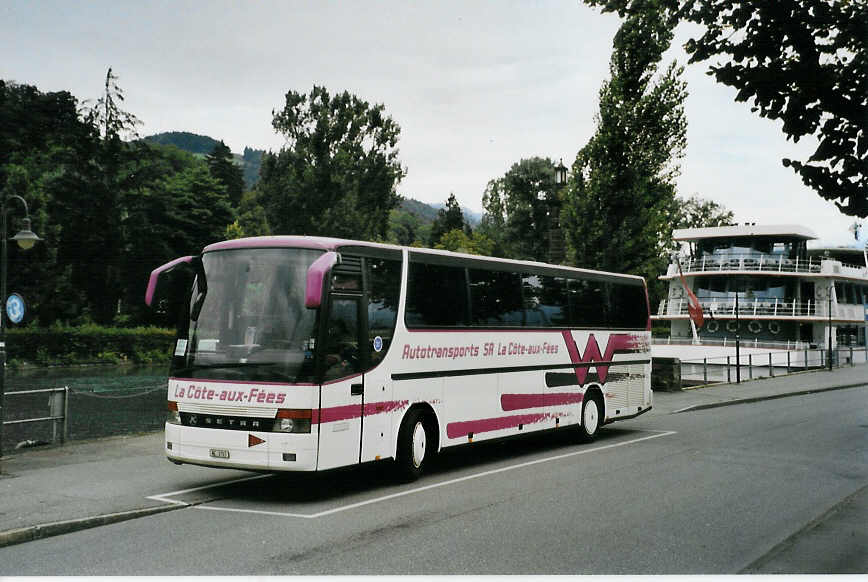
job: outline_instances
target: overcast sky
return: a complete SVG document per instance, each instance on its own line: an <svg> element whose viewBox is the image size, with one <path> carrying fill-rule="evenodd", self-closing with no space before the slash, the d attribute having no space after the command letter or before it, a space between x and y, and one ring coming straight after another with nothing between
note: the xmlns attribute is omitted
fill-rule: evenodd
<svg viewBox="0 0 868 582"><path fill-rule="evenodd" d="M42 91L67 90L81 100L99 98L107 67L112 67L126 96L125 108L142 120L140 135L183 130L222 139L236 153L247 147L278 150L284 141L271 129L271 109L280 108L287 90L307 93L315 83L335 92L347 90L372 103L381 103L401 128L400 157L408 172L398 192L423 201L443 203L451 191L464 206L479 211L486 182L502 175L519 159L535 156L562 159L568 167L593 132L600 86L607 77L612 38L619 24L617 16L603 15L575 0L418 2L391 0L385 1L233 2L201 0L195 2L59 1L0 0L0 78L37 86ZM808 158L815 141L786 142L780 123L754 117L747 104L733 103L735 91L712 81L703 65L688 66L688 148L678 185L680 195L710 198L735 212L737 221L767 224L801 224L812 228L826 244L853 244L848 228L855 221L805 187L791 169L782 167L782 157ZM691 31L681 28L668 58L687 63L681 46Z"/></svg>

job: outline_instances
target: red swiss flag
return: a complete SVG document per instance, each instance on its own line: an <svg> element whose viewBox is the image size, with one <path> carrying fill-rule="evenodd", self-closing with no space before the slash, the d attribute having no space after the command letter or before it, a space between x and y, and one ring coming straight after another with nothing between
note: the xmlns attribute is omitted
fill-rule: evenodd
<svg viewBox="0 0 868 582"><path fill-rule="evenodd" d="M704 323L704 316L702 308L698 299L691 289L688 286L681 269L680 261L678 261L678 268L681 281L684 288L687 294L688 300L688 313L690 317L694 322L697 328L701 328Z"/></svg>

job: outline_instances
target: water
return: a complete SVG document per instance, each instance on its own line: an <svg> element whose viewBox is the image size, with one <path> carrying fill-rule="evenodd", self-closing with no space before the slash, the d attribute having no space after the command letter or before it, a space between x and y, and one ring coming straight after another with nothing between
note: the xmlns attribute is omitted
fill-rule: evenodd
<svg viewBox="0 0 868 582"><path fill-rule="evenodd" d="M49 416L49 393L22 395L9 394L19 391L69 387L67 440L76 440L145 432L160 429L165 421L167 365L134 367L124 366L102 366L75 368L46 368L23 371L6 371L5 420L13 420ZM52 441L54 424L50 421L32 423L5 425L3 435L3 452L12 453L18 443L29 441L40 443Z"/></svg>

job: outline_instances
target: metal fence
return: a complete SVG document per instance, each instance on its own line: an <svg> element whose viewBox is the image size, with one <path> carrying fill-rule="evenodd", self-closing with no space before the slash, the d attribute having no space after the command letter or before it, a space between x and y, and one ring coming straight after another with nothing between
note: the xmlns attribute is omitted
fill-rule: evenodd
<svg viewBox="0 0 868 582"><path fill-rule="evenodd" d="M51 433L51 443L64 443L68 434L68 417L69 387L65 386L61 388L55 388L9 392L5 393L6 398L12 398L14 402L19 397L30 397L38 394L43 395L48 394L47 416L39 416L28 418L17 418L13 420L4 420L2 429L4 434L9 432L8 427L23 427L32 423L44 423L50 427Z"/></svg>
<svg viewBox="0 0 868 582"><path fill-rule="evenodd" d="M12 453L17 448L47 444L60 444L67 441L133 434L157 430L164 426L166 411L166 389L165 370L159 369L142 371L137 375L89 370L50 377L49 373L42 371L27 377L13 376L14 390L6 393L5 417L3 427L4 453ZM60 388L46 386L49 382L64 386Z"/></svg>
<svg viewBox="0 0 868 582"><path fill-rule="evenodd" d="M829 351L824 349L810 349L741 354L737 361L736 356L724 356L680 361L682 386L718 383L731 383L740 380L750 380L760 378L782 376L792 373L813 369L862 365L868 364L868 348L848 346Z"/></svg>

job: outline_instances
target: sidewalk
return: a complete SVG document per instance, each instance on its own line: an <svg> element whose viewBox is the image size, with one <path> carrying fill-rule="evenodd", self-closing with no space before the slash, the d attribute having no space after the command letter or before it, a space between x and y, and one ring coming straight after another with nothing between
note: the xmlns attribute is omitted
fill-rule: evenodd
<svg viewBox="0 0 868 582"><path fill-rule="evenodd" d="M699 386L678 392L654 392L654 408L657 413L676 413L746 402L771 399L828 390L868 385L868 364L851 367L844 367L831 370L818 370L760 379L744 380L739 384L734 383Z"/></svg>
<svg viewBox="0 0 868 582"><path fill-rule="evenodd" d="M249 476L249 472L214 469L186 465L178 467L168 462L163 453L163 432L159 431L137 436L117 437L70 443L61 447L27 450L5 456L0 462L0 547L179 508L146 497ZM868 386L868 366L809 372L781 377L702 387L674 393L655 393L654 409L650 414L671 414L712 407L864 385Z"/></svg>

